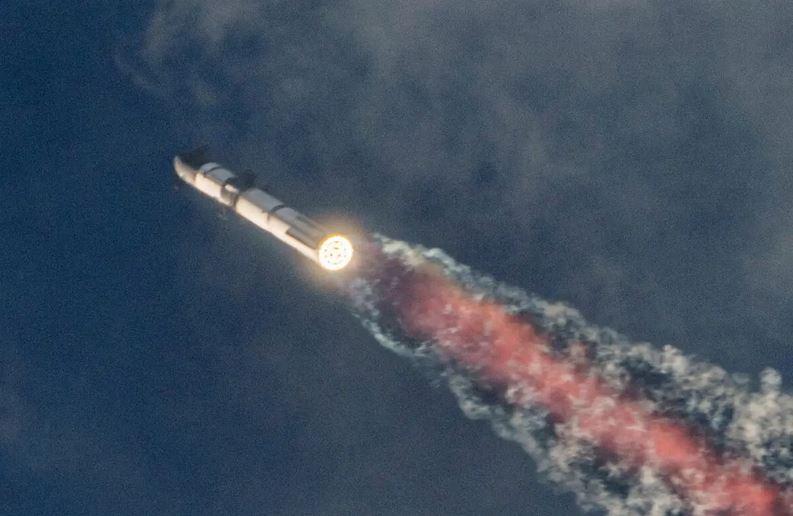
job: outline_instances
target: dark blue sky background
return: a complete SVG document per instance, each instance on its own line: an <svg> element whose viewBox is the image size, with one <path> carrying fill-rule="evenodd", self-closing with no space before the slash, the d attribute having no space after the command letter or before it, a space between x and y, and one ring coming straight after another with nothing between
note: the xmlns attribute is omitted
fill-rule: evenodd
<svg viewBox="0 0 793 516"><path fill-rule="evenodd" d="M252 169L283 198L318 218L342 216L386 235L444 248L451 256L507 282L573 304L593 321L658 345L669 343L754 379L764 367L775 367L790 382L793 294L793 180L791 176L793 129L793 8L785 1L760 7L740 2L540 2L407 1L279 2L182 0L118 6L104 2L11 2L0 3L0 205L0 512L10 514L579 514L571 494L561 494L542 480L518 446L498 439L484 423L466 420L444 386L434 386L419 372L375 343L296 255L176 184L170 164L173 153L206 141L229 166Z"/></svg>

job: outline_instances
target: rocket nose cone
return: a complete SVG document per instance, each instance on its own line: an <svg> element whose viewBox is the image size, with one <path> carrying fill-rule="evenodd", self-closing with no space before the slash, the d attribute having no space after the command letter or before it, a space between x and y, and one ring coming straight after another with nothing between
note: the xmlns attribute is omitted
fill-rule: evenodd
<svg viewBox="0 0 793 516"><path fill-rule="evenodd" d="M174 170L178 177L189 184L193 184L198 171L194 168L182 160L181 156L175 156L173 162Z"/></svg>
<svg viewBox="0 0 793 516"><path fill-rule="evenodd" d="M208 147L204 145L188 152L178 154L174 159L174 169L176 173L181 179L190 184L193 184L196 176L202 166L208 162L207 155Z"/></svg>

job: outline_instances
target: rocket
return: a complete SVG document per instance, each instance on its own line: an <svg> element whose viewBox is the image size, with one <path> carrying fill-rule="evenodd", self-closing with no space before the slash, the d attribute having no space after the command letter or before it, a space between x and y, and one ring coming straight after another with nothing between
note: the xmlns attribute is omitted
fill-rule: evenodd
<svg viewBox="0 0 793 516"><path fill-rule="evenodd" d="M330 231L263 190L254 185L254 176L250 173L237 174L217 163L205 159L203 149L175 156L173 163L175 171L179 178L199 191L231 209L260 228L274 236L327 270L340 271L349 265L353 257L353 245L349 238L338 232Z"/></svg>

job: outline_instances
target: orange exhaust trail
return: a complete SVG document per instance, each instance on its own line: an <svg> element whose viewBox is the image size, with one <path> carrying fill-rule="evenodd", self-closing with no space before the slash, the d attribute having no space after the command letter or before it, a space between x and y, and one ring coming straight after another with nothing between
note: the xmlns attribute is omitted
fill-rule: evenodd
<svg viewBox="0 0 793 516"><path fill-rule="evenodd" d="M651 415L636 401L624 400L596 378L550 356L548 342L527 323L509 315L497 303L477 301L445 278L421 274L414 277L403 292L407 300L400 314L409 335L437 342L441 360L453 361L465 368L473 367L479 371L479 380L503 387L517 386L533 394L522 401L519 393L512 396L514 403L537 403L558 420L575 420L579 431L595 445L617 454L633 466L650 465L658 469L683 496L707 512L717 514L726 511L755 516L790 513L791 506L784 507L780 489L738 461L721 462L680 424Z"/></svg>
<svg viewBox="0 0 793 516"><path fill-rule="evenodd" d="M660 413L658 403L641 397L613 380L588 356L586 344L570 338L564 354L555 350L552 334L502 302L479 291L449 273L450 261L422 260L403 252L389 252L387 242L383 247L380 264L363 275L358 287L365 286L365 293L357 292L358 302L367 298L370 325L388 326L389 338L413 342L417 353L430 356L453 378L463 377L475 387L496 394L502 408L543 410L559 446L569 446L563 441L582 442L594 450L592 462L607 460L632 477L650 476L661 479L668 510L691 514L793 515L793 497L789 486L769 477L758 463L731 450L725 451L709 442L707 436L685 422ZM637 513L657 506L653 500L637 501L635 497L619 509L628 513L633 506ZM615 508L616 494L599 500L584 500L586 504Z"/></svg>

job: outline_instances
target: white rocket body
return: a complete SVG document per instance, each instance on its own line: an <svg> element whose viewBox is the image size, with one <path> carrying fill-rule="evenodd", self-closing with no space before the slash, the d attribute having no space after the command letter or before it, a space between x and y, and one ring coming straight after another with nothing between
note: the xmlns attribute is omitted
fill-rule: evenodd
<svg viewBox="0 0 793 516"><path fill-rule="evenodd" d="M260 228L270 233L305 256L330 270L340 270L348 264L352 257L352 246L347 238L326 229L269 194L253 185L252 177L248 175L239 175L214 162L201 163L202 159L186 154L174 157L174 168L177 175L184 181L203 193L231 209Z"/></svg>

